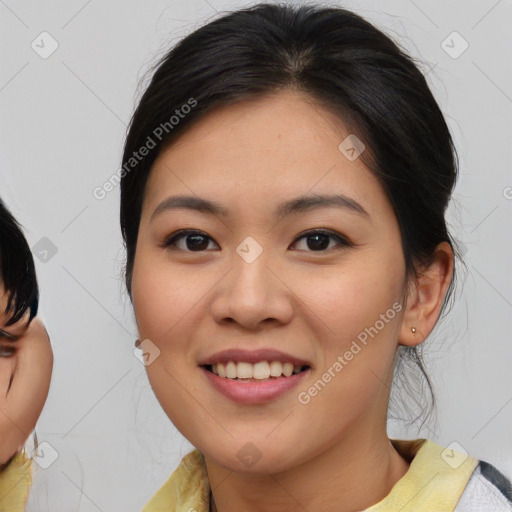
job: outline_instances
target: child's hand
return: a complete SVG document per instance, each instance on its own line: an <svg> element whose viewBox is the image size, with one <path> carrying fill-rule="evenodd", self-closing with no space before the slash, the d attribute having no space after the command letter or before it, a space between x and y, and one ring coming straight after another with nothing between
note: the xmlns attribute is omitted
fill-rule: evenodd
<svg viewBox="0 0 512 512"><path fill-rule="evenodd" d="M6 327L7 318L0 307L0 464L4 464L22 448L27 438L34 428L47 397L49 388L53 364L53 354L48 334L42 322L36 316L27 327L28 313L17 323Z"/></svg>

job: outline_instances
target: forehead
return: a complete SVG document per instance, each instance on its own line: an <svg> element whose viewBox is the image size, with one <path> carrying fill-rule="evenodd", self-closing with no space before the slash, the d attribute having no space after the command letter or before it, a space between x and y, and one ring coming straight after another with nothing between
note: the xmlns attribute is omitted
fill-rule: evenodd
<svg viewBox="0 0 512 512"><path fill-rule="evenodd" d="M169 147L163 150L153 165L146 189L145 205L154 206L171 193L184 193L210 197L242 207L247 206L247 201L262 202L277 202L309 192L317 194L332 193L334 189L347 195L358 196L361 203L366 196L369 210L385 205L386 199L377 179L360 158L350 160L339 148L340 144L352 135L337 116L303 93L296 91L282 91L268 96L214 109L187 130Z"/></svg>

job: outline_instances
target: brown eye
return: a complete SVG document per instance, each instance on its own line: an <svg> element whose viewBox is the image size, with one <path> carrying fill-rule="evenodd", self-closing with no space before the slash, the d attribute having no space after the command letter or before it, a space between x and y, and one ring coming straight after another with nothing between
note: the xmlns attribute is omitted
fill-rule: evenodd
<svg viewBox="0 0 512 512"><path fill-rule="evenodd" d="M304 250L312 252L325 252L327 250L343 247L343 246L347 247L352 245L349 241L337 233L325 230L315 230L304 234L297 238L294 244L295 246L299 240L306 239L306 245L307 249L302 248L298 250ZM332 240L335 242L334 246L329 246Z"/></svg>
<svg viewBox="0 0 512 512"><path fill-rule="evenodd" d="M207 250L208 248L209 241L213 241L209 236L201 232L194 230L181 230L167 237L163 245L163 246L172 250L179 250L187 252L198 252ZM180 239L184 239L185 243L179 246L177 242L182 240Z"/></svg>
<svg viewBox="0 0 512 512"><path fill-rule="evenodd" d="M13 356L16 352L16 348L14 346L4 345L0 345L0 357L6 358L9 357Z"/></svg>

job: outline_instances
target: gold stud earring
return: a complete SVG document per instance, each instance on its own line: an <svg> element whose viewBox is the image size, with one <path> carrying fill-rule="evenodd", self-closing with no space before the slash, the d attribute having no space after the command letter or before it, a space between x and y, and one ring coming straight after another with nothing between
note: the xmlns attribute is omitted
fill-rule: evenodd
<svg viewBox="0 0 512 512"><path fill-rule="evenodd" d="M412 327L411 330L414 335L416 332L416 328L414 327Z"/></svg>

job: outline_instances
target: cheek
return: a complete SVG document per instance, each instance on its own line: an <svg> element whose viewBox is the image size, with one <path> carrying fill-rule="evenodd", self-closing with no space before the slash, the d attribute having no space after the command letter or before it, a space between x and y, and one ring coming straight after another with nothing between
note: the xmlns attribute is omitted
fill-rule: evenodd
<svg viewBox="0 0 512 512"><path fill-rule="evenodd" d="M200 313L206 297L217 279L215 275L210 279L200 270L170 262L164 251L156 251L151 248L142 248L135 260L132 281L132 299L140 340L149 340L158 348L154 351L158 356L154 363L146 367L148 374L155 373L157 367L162 367L174 374L182 374L194 361L193 344L190 339L205 315ZM153 345L147 344L150 350Z"/></svg>
<svg viewBox="0 0 512 512"><path fill-rule="evenodd" d="M0 357L0 406L1 410L4 410L5 398L7 394L7 390L9 386L10 381L16 366L16 357Z"/></svg>
<svg viewBox="0 0 512 512"><path fill-rule="evenodd" d="M135 259L132 280L132 298L134 311L141 339L149 338L157 344L173 334L173 326L179 322L186 314L189 307L187 298L193 285L188 287L186 281L177 269L152 255L147 251L141 250Z"/></svg>
<svg viewBox="0 0 512 512"><path fill-rule="evenodd" d="M151 363L146 365L147 376L156 397L169 418L181 432L182 425L190 423L190 407L186 400L189 395L183 392L183 383L187 382L185 370L187 366L187 322L191 307L188 298L191 288L184 286L185 279L169 265L163 263L141 250L135 259L132 280L132 301L140 338L152 342L144 344L144 352L149 352Z"/></svg>
<svg viewBox="0 0 512 512"><path fill-rule="evenodd" d="M360 258L354 258L336 268L330 267L320 268L313 272L290 277L290 282L294 283L293 290L310 311L309 317L314 318L326 340L332 341L328 346L346 343L378 322L377 328L388 333L390 325L396 326L398 319L397 305L393 310L393 304L400 301L403 283L401 278L402 272L400 265L392 265L384 263L372 254L362 254ZM382 324L381 315L384 315L385 329Z"/></svg>
<svg viewBox="0 0 512 512"><path fill-rule="evenodd" d="M312 327L317 343L317 360L321 362L316 374L322 380L310 393L306 390L305 400L311 399L320 409L327 408L339 416L358 414L379 394L391 377L395 354L402 307L399 300L402 286L400 266L391 267L376 260L362 257L349 266L342 267L335 273L332 268L326 271L330 276L317 273L294 282L299 283L294 290L309 309L308 317L315 323Z"/></svg>

